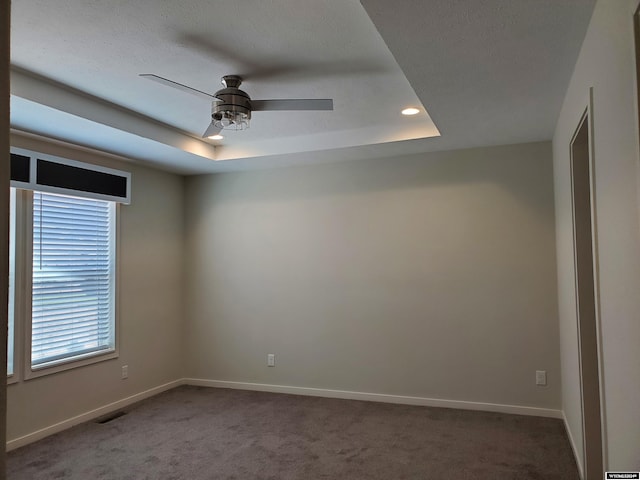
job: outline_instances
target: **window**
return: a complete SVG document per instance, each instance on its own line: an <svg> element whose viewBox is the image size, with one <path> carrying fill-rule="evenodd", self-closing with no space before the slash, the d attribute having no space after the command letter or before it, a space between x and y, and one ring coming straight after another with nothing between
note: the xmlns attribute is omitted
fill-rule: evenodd
<svg viewBox="0 0 640 480"><path fill-rule="evenodd" d="M130 203L130 173L16 149L11 154L10 251L8 358L7 373L10 383L117 357L116 326L116 219L117 203Z"/></svg>
<svg viewBox="0 0 640 480"><path fill-rule="evenodd" d="M115 350L115 333L114 202L33 192L33 224L31 318L31 368L35 369L55 363Z"/></svg>

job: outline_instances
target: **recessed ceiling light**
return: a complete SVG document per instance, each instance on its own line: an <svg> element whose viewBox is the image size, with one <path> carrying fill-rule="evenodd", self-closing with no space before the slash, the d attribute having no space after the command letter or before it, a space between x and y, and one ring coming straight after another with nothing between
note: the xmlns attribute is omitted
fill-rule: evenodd
<svg viewBox="0 0 640 480"><path fill-rule="evenodd" d="M400 112L404 115L409 116L418 114L421 111L417 108L413 107L408 107L410 108L406 108Z"/></svg>
<svg viewBox="0 0 640 480"><path fill-rule="evenodd" d="M220 134L216 134L208 137L206 138L213 140L222 140L224 137L221 135Z"/></svg>

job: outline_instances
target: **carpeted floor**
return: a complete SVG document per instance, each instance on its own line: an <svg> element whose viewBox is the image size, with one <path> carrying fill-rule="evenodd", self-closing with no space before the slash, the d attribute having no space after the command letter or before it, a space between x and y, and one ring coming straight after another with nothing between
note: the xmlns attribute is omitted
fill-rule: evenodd
<svg viewBox="0 0 640 480"><path fill-rule="evenodd" d="M578 474L561 420L513 415L231 390L193 387L179 387L126 409L126 414L103 424L90 422L9 453L7 463L9 480L72 479L82 480L129 479L170 480L237 479L287 479L306 480L323 479L422 480L448 478L482 480L510 479L579 480Z"/></svg>

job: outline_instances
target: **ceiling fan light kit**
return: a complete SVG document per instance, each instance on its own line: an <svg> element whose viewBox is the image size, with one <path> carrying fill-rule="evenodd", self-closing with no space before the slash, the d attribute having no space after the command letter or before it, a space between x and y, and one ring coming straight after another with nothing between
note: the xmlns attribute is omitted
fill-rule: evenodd
<svg viewBox="0 0 640 480"><path fill-rule="evenodd" d="M243 130L248 128L253 111L308 111L312 110L321 111L333 111L333 99L290 99L252 100L248 94L239 88L242 82L242 77L235 75L227 75L222 77L221 82L224 88L212 95L193 88L153 74L140 74L140 76L195 95L206 98L212 101L211 114L212 121L202 137L207 138L217 135L223 130Z"/></svg>
<svg viewBox="0 0 640 480"><path fill-rule="evenodd" d="M236 111L236 108L229 110L219 111L215 106L212 110L212 119L213 125L221 130L223 129L232 130L243 130L249 127L249 121L251 117L251 112Z"/></svg>

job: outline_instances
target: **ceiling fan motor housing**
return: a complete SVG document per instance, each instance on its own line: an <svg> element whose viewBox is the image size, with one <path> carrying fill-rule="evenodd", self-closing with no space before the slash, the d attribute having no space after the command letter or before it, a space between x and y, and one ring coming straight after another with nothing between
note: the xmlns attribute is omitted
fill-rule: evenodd
<svg viewBox="0 0 640 480"><path fill-rule="evenodd" d="M251 99L248 94L238 88L241 82L240 76L229 75L222 78L222 84L226 87L213 94L219 101L212 102L212 119L215 125L220 128L243 129L248 127L248 122L251 118Z"/></svg>

